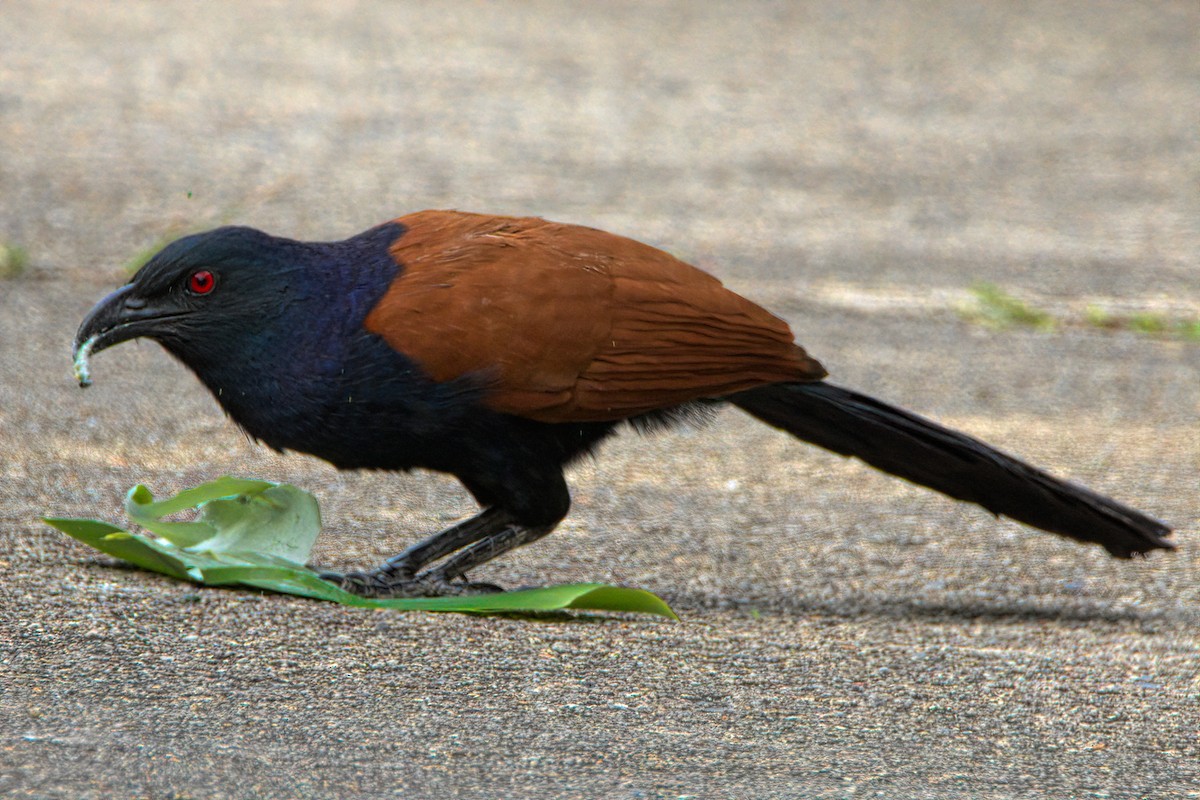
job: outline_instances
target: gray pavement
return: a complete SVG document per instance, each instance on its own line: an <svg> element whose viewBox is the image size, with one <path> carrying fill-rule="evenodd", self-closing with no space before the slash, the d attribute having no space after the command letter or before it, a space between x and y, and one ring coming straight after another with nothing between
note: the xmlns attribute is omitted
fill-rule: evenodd
<svg viewBox="0 0 1200 800"><path fill-rule="evenodd" d="M27 248L32 266L0 288L0 796L37 798L548 797L574 798L969 797L1200 797L1200 582L1197 578L1200 343L1082 325L1088 308L1200 318L1200 10L1195 3L315 3L8 3L0 30L0 239ZM478 573L508 586L595 579L647 587L675 604L681 623L634 619L544 623L355 610L291 598L192 587L119 566L37 523L42 513L120 518L120 495L139 480L164 493L228 472L294 482L318 494L328 523L315 556L330 567L371 565L410 539L472 510L463 491L439 475L341 474L305 456L280 457L247 443L190 375L152 344L120 347L93 360L96 386L84 395L70 381L69 339L86 308L123 277L122 265L166 236L232 221L302 238L335 238L426 206L536 215L596 225L657 244L713 272L785 317L837 381L922 411L1176 524L1180 551L1131 563L991 517L807 447L730 410L709 427L642 440L627 434L572 472L576 510L557 534ZM1053 332L984 329L958 314L977 281L990 281L1073 322Z"/></svg>

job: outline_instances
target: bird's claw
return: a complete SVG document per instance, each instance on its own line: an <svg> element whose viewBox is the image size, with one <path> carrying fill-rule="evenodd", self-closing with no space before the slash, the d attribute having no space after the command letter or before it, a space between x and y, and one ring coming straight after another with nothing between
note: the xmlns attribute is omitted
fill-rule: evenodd
<svg viewBox="0 0 1200 800"><path fill-rule="evenodd" d="M397 598L454 596L497 593L504 589L491 583L449 579L435 569L413 576L399 574L383 568L372 571L356 571L347 573L323 572L319 574L320 578L356 595L380 599Z"/></svg>

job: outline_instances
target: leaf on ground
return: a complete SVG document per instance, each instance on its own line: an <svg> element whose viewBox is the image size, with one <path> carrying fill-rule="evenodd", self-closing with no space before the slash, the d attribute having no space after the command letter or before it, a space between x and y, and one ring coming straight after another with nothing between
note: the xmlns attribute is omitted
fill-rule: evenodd
<svg viewBox="0 0 1200 800"><path fill-rule="evenodd" d="M161 537L145 536L97 520L47 517L44 522L86 544L142 568L182 579L213 586L239 585L361 607L488 614L514 614L577 610L618 611L678 618L663 600L650 592L595 583L573 584L490 594L448 597L380 599L360 597L322 579L304 564L321 525L316 499L294 486L226 477L185 491L168 500L156 501L147 487L136 485L127 495L126 510L134 522ZM198 507L197 520L190 522L165 521L161 518Z"/></svg>

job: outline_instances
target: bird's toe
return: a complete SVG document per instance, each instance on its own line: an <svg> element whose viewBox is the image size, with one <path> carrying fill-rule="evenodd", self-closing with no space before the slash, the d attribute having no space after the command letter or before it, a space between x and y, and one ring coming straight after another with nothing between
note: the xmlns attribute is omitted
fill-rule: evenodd
<svg viewBox="0 0 1200 800"><path fill-rule="evenodd" d="M438 597L498 593L504 591L500 586L490 583L448 579L434 570L413 577L401 578L383 570L360 572L341 573L329 571L318 573L320 578L356 595L381 599L413 597Z"/></svg>

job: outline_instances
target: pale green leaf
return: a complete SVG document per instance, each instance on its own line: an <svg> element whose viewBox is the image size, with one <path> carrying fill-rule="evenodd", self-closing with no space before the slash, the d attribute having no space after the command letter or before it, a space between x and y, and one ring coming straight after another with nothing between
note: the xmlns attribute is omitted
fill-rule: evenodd
<svg viewBox="0 0 1200 800"><path fill-rule="evenodd" d="M148 489L139 485L129 492L126 506L135 522L164 538L156 538L126 531L108 523L84 519L44 518L45 522L88 545L140 567L179 579L216 586L239 585L362 607L489 614L523 614L572 610L622 611L677 618L666 603L647 591L596 584L575 584L490 594L426 598L373 599L356 596L325 580L303 565L319 529L320 517L315 498L296 487L224 477L157 503ZM197 506L201 509L196 522L164 522L159 518Z"/></svg>

